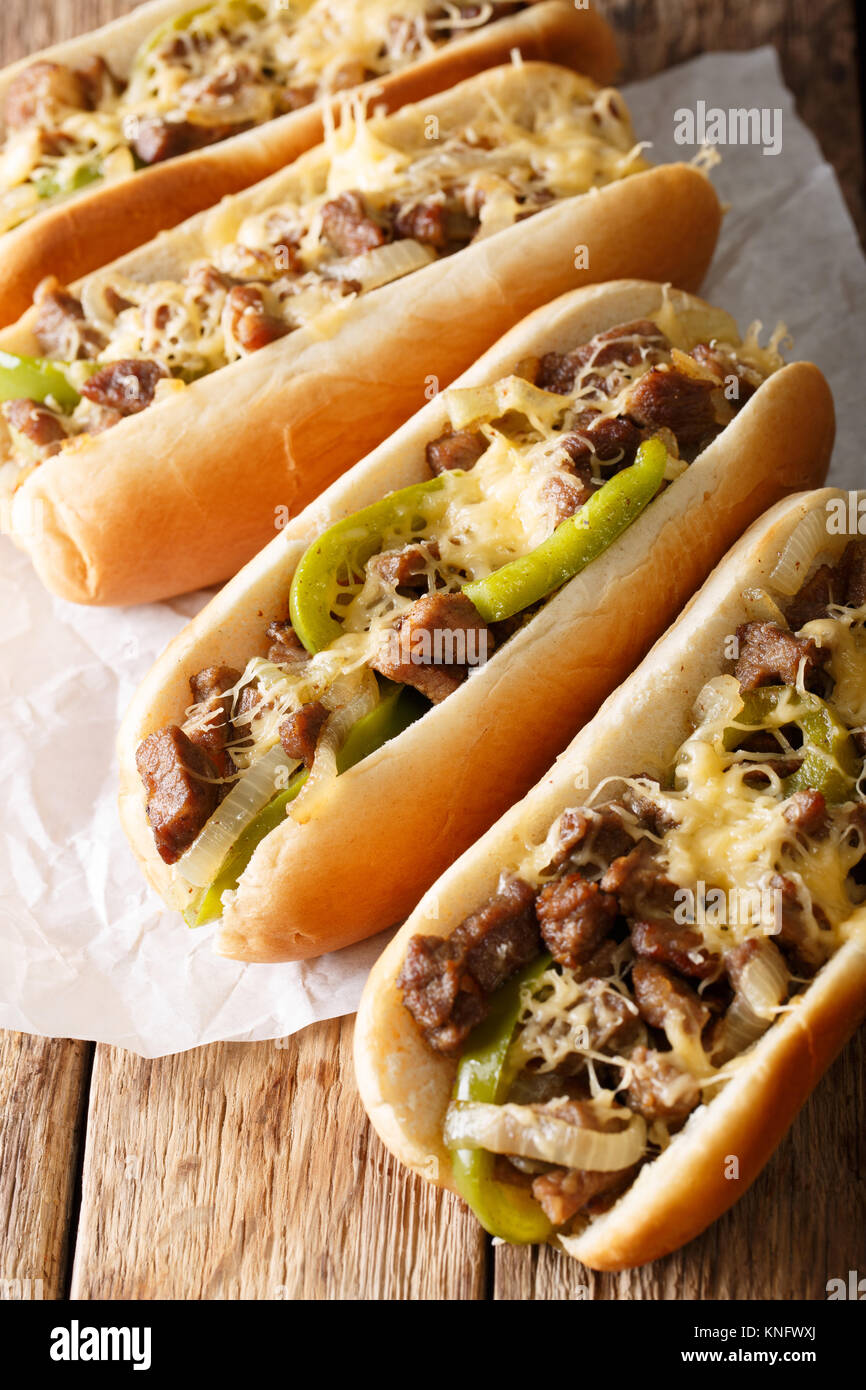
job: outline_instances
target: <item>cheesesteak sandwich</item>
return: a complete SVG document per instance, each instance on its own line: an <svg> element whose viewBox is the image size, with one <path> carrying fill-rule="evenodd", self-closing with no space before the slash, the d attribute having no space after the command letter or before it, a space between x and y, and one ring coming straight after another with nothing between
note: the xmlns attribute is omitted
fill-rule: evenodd
<svg viewBox="0 0 866 1390"><path fill-rule="evenodd" d="M221 0L191 6L188 0L153 0L103 28L19 61L0 73L0 232L4 270L0 296L0 323L7 323L23 312L38 281L48 273L69 281L120 255L194 213L276 171L323 137L322 104L343 90L374 82L388 110L425 97L519 52L528 59L554 59L606 84L618 65L613 35L598 14L557 0L480 3L446 0Z"/></svg>
<svg viewBox="0 0 866 1390"><path fill-rule="evenodd" d="M756 1176L831 1059L866 1011L866 702L866 540L847 532L849 495L828 490L783 501L752 527L638 669L606 703L544 779L435 885L377 963L364 993L356 1031L356 1070L363 1100L377 1132L400 1159L462 1195L488 1231L513 1243L551 1242L593 1268L615 1270L654 1260L692 1238L735 1201Z"/></svg>
<svg viewBox="0 0 866 1390"><path fill-rule="evenodd" d="M620 97L559 66L531 64L495 69L390 117L369 117L360 101L351 103L325 143L286 170L186 223L69 289L49 277L39 286L31 311L0 335L0 474L12 536L27 549L49 589L82 602L143 602L225 579L272 537L275 528L391 432L525 313L574 286L632 273L695 287L709 262L719 227L719 203L704 174L686 165L647 169Z"/></svg>
<svg viewBox="0 0 866 1390"><path fill-rule="evenodd" d="M240 960L277 961L315 955L372 934L405 916L435 877L533 782L641 655L751 518L786 491L823 479L833 434L832 397L812 364L782 365L776 335L762 348L755 325L742 340L730 316L683 292L626 280L572 292L531 315L393 437L291 523L173 642L142 685L120 732L121 812L125 828L151 882L193 925L221 919L217 949Z"/></svg>

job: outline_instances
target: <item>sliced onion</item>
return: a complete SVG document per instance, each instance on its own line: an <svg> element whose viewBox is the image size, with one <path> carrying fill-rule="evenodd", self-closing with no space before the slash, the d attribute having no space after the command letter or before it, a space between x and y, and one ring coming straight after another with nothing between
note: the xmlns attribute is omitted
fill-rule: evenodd
<svg viewBox="0 0 866 1390"><path fill-rule="evenodd" d="M340 277L359 282L363 291L369 291L396 280L429 264L435 259L435 251L410 237L373 248L340 267Z"/></svg>
<svg viewBox="0 0 866 1390"><path fill-rule="evenodd" d="M455 430L460 430L477 421L495 419L512 410L522 413L531 421L554 421L562 415L567 403L563 396L544 390L520 376L513 375L487 385L449 390L445 397L450 422Z"/></svg>
<svg viewBox="0 0 866 1390"><path fill-rule="evenodd" d="M817 555L826 544L828 537L826 512L816 508L809 511L799 522L789 537L770 576L770 585L784 596L791 596L798 592L807 578Z"/></svg>
<svg viewBox="0 0 866 1390"><path fill-rule="evenodd" d="M790 977L784 958L773 942L765 937L760 943L758 951L747 961L741 972L737 986L737 991L757 1016L771 1022L779 1006L787 996Z"/></svg>
<svg viewBox="0 0 866 1390"><path fill-rule="evenodd" d="M743 707L743 701L738 682L732 675L719 675L711 679L701 688L693 707L693 714L697 725L715 725L722 720L734 720Z"/></svg>
<svg viewBox="0 0 866 1390"><path fill-rule="evenodd" d="M745 590L743 596L747 605L748 617L750 621L755 620L774 623L784 629L786 625L786 620L780 607L768 592L763 587Z"/></svg>
<svg viewBox="0 0 866 1390"><path fill-rule="evenodd" d="M787 995L790 977L784 959L776 946L766 938L760 942L759 949L743 966L738 979L734 998L725 1015L712 1055L713 1063L718 1066L745 1051L766 1032Z"/></svg>
<svg viewBox="0 0 866 1390"><path fill-rule="evenodd" d="M320 807L323 798L329 795L338 774L337 756L348 733L355 723L374 710L379 700L378 685L370 668L363 668L351 677L336 682L322 697L322 703L332 711L320 734L310 774L295 803L292 811L293 819L302 824L310 820Z"/></svg>
<svg viewBox="0 0 866 1390"><path fill-rule="evenodd" d="M646 1145L646 1124L642 1117L631 1113L624 1128L611 1132L581 1127L558 1114L556 1108L510 1104L501 1105L456 1101L449 1106L445 1121L444 1136L447 1147L469 1149L482 1148L491 1152L514 1155L587 1171L613 1172L631 1166L643 1155Z"/></svg>
<svg viewBox="0 0 866 1390"><path fill-rule="evenodd" d="M299 765L289 760L281 745L277 744L246 771L211 816L189 850L179 859L178 868L186 881L205 888L214 880L227 854L241 833L278 790L276 780L278 771L285 769L287 773Z"/></svg>

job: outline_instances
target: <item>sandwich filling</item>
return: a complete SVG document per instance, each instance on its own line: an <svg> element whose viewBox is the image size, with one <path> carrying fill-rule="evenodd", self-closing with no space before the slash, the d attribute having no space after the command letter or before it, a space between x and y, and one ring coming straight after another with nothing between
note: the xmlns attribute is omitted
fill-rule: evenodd
<svg viewBox="0 0 866 1390"><path fill-rule="evenodd" d="M717 435L781 360L776 347L759 348L755 330L742 343L728 315L669 296L655 317L621 324L569 350L522 361L514 374L487 386L445 392L448 424L425 449L428 477L336 523L309 545L287 590L285 611L270 624L242 669L214 664L193 677L185 719L148 735L137 753L155 843L196 923L218 917L257 845L290 814L301 822L319 813L337 776L450 695L519 631L558 589L608 547Z"/></svg>
<svg viewBox="0 0 866 1390"><path fill-rule="evenodd" d="M416 124L366 116L361 102L346 106L340 126L330 128L325 145L264 185L242 220L236 203L228 198L204 218L201 244L207 255L190 258L164 278L125 274L122 263L86 278L78 295L49 277L36 288L33 332L40 355L26 358L0 353L0 405L6 437L5 491L14 490L39 463L145 409L188 384L303 329L329 334L356 299L511 226L556 203L646 169L619 94L562 70L533 105L497 101L479 81L477 111L470 126L431 116L421 133Z"/></svg>
<svg viewBox="0 0 866 1390"><path fill-rule="evenodd" d="M776 597L763 590L746 594L753 615L736 630L736 658L704 687L694 707L691 732L677 751L663 780L640 774L607 779L586 802L565 810L542 842L500 880L498 891L445 938L413 936L397 983L405 1005L432 1050L458 1059L457 1081L443 1128L458 1188L490 1232L521 1243L577 1235L615 1200L741 1067L760 1038L785 1014L844 941L866 893L866 812L863 762L866 746L866 540L852 540L836 563L820 565L794 594L807 567L796 531L774 574ZM810 515L802 525L824 527L825 517Z"/></svg>
<svg viewBox="0 0 866 1390"><path fill-rule="evenodd" d="M235 0L200 4L161 23L143 42L124 73L116 71L97 51L74 66L43 58L22 69L8 87L5 99L5 138L0 149L0 234L88 186L113 181L146 167L213 144L333 94L385 76L433 53L445 44L526 7L520 3L433 3L427 0Z"/></svg>

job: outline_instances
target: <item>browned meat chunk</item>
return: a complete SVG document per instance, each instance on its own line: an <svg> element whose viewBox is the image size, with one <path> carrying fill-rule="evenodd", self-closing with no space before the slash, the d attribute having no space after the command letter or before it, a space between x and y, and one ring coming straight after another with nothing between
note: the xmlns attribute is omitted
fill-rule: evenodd
<svg viewBox="0 0 866 1390"><path fill-rule="evenodd" d="M41 280L34 294L36 313L34 332L42 352L46 355L61 360L71 360L96 357L105 345L105 339L98 331L87 324L80 300L66 290L53 275Z"/></svg>
<svg viewBox="0 0 866 1390"><path fill-rule="evenodd" d="M68 436L63 422L46 406L26 398L18 398L3 402L2 414L12 428L22 434L32 443L45 450L48 456L58 452L62 441Z"/></svg>
<svg viewBox="0 0 866 1390"><path fill-rule="evenodd" d="M289 333L290 327L284 320L267 312L261 291L251 286L236 286L230 290L227 299L227 311L231 334L245 352L255 352Z"/></svg>
<svg viewBox="0 0 866 1390"><path fill-rule="evenodd" d="M634 841L625 828L620 808L614 803L595 809L579 808L566 810L560 818L559 831L561 848L557 863L586 846L592 857L600 863L609 863L618 857L626 855L634 846Z"/></svg>
<svg viewBox="0 0 866 1390"><path fill-rule="evenodd" d="M631 919L658 912L671 916L675 906L676 885L664 875L657 862L657 847L650 841L642 840L627 853L613 861L601 880L602 889L616 896L622 913Z"/></svg>
<svg viewBox="0 0 866 1390"><path fill-rule="evenodd" d="M122 83L115 76L103 57L99 55L91 55L75 71L75 76L79 79L86 105L91 110L97 109L105 99L117 95L122 88Z"/></svg>
<svg viewBox="0 0 866 1390"><path fill-rule="evenodd" d="M534 384L557 394L567 394L571 391L580 372L588 366L602 368L615 362L631 368L668 347L668 340L651 320L639 320L618 326L599 334L569 354L549 352L541 358ZM615 373L607 381L600 375L587 379L587 383L596 386L612 395L621 388L622 379Z"/></svg>
<svg viewBox="0 0 866 1390"><path fill-rule="evenodd" d="M681 974L702 979L709 978L718 973L720 963L717 957L705 949L700 934L690 927L670 921L647 920L634 922L631 931L631 940L635 953L639 958L668 965Z"/></svg>
<svg viewBox="0 0 866 1390"><path fill-rule="evenodd" d="M701 1089L696 1080L668 1057L654 1050L639 1045L633 1051L630 1058L629 1084L625 1094L629 1108L641 1115L649 1122L659 1119L669 1123L680 1124L701 1101Z"/></svg>
<svg viewBox="0 0 866 1390"><path fill-rule="evenodd" d="M713 393L718 388L711 379L690 376L670 366L655 366L638 380L628 394L628 414L634 423L646 430L671 429L681 450L690 450L700 445L714 434L718 428Z"/></svg>
<svg viewBox="0 0 866 1390"><path fill-rule="evenodd" d="M441 436L427 444L425 451L426 462L432 473L437 476L448 470L458 469L469 471L488 447L488 442L482 433L468 430L453 432L449 430Z"/></svg>
<svg viewBox="0 0 866 1390"><path fill-rule="evenodd" d="M207 126L169 117L145 116L137 119L132 142L133 150L143 164L150 166L217 142L238 131L239 127L235 125Z"/></svg>
<svg viewBox="0 0 866 1390"><path fill-rule="evenodd" d="M735 411L741 408L753 395L760 381L759 374L752 369L738 362L729 360L719 351L706 344L698 344L689 353L699 364L715 374L726 391L726 397ZM736 378L736 395L728 394L728 380L732 377Z"/></svg>
<svg viewBox="0 0 866 1390"><path fill-rule="evenodd" d="M87 101L80 77L64 65L48 61L39 61L22 70L10 83L5 98L5 117L7 125L12 130L34 125L50 128L67 109L80 110L86 107Z"/></svg>
<svg viewBox="0 0 866 1390"><path fill-rule="evenodd" d="M448 241L446 205L443 200L431 198L420 202L404 206L396 214L394 229L396 238L411 238L439 250L444 249Z"/></svg>
<svg viewBox="0 0 866 1390"><path fill-rule="evenodd" d="M328 711L320 701L314 701L303 705L296 711L289 715L280 723L279 732L280 741L288 757L301 762L308 768L312 766L320 734L328 716Z"/></svg>
<svg viewBox="0 0 866 1390"><path fill-rule="evenodd" d="M499 987L510 975L534 958L540 946L534 907L535 891L524 881L515 878L483 908L467 917L447 939L416 934L411 940L397 983L403 994L403 1001L434 1050L452 1054L459 1050L472 1028L487 1012L486 996Z"/></svg>
<svg viewBox="0 0 866 1390"><path fill-rule="evenodd" d="M297 84L283 89L279 96L279 110L282 114L301 109L314 101L318 94L316 84Z"/></svg>
<svg viewBox="0 0 866 1390"><path fill-rule="evenodd" d="M236 774L236 768L226 745L235 737L231 719L231 697L225 694L240 680L240 672L228 666L215 665L204 669L190 679L190 688L194 702L202 706L201 713L197 715L194 727L187 730L191 742L207 754L221 778L233 778Z"/></svg>
<svg viewBox="0 0 866 1390"><path fill-rule="evenodd" d="M387 238L381 227L367 214L360 192L348 191L325 203L321 210L322 226L322 236L340 256L356 256L383 244Z"/></svg>
<svg viewBox="0 0 866 1390"><path fill-rule="evenodd" d="M826 801L821 792L814 789L807 789L793 793L783 811L784 819L804 835L818 838L826 832L828 824Z"/></svg>
<svg viewBox="0 0 866 1390"><path fill-rule="evenodd" d="M624 1188L637 1170L634 1166L626 1169L607 1172L557 1168L534 1179L532 1183L532 1194L553 1226L561 1226L589 1203L592 1198Z"/></svg>
<svg viewBox="0 0 866 1390"><path fill-rule="evenodd" d="M677 823L675 817L667 810L654 801L650 795L637 788L627 787L621 796L626 806L638 819L642 827L660 837Z"/></svg>
<svg viewBox="0 0 866 1390"><path fill-rule="evenodd" d="M811 975L822 965L829 955L830 941L826 942L816 933L800 900L796 883L786 875L774 874L770 880L770 887L779 895L776 908L776 915L779 927L775 940L789 958L795 969L802 973ZM813 907L813 912L820 928L826 920L820 907Z"/></svg>
<svg viewBox="0 0 866 1390"><path fill-rule="evenodd" d="M628 419L619 416L598 417L580 424L576 433L563 436L562 443L572 463L577 467L589 465L594 455L601 462L618 461L624 466L632 462L642 438L641 431Z"/></svg>
<svg viewBox="0 0 866 1390"><path fill-rule="evenodd" d="M687 1031L700 1033L710 1018L710 1011L693 989L664 966L653 962L637 960L632 969L632 984L635 998L640 1014L651 1027L663 1030L669 1021L678 1017Z"/></svg>
<svg viewBox="0 0 866 1390"><path fill-rule="evenodd" d="M830 565L821 565L813 575L788 604L785 610L785 616L792 631L796 632L808 622L827 616L828 605L832 602L842 602L844 598L844 583L836 589L837 573Z"/></svg>
<svg viewBox="0 0 866 1390"><path fill-rule="evenodd" d="M594 490L588 479L579 476L571 477L560 474L553 474L544 484L541 491L541 498L549 509L554 526L557 527L574 514L588 499Z"/></svg>
<svg viewBox="0 0 866 1390"><path fill-rule="evenodd" d="M724 955L724 966L729 980L734 990L738 990L746 965L759 953L761 942L756 938L749 938L738 945L727 950Z"/></svg>
<svg viewBox="0 0 866 1390"><path fill-rule="evenodd" d="M307 660L310 655L298 637L289 621L274 620L267 626L266 635L271 643L268 653L268 659L276 664L290 664Z"/></svg>
<svg viewBox="0 0 866 1390"><path fill-rule="evenodd" d="M816 643L808 638L799 638L770 622L756 621L740 625L736 632L739 648L739 657L735 665L734 674L743 692L753 690L763 685L780 683L793 686L797 680L800 663L804 662L804 678L808 684L809 676L827 661L830 649L819 649Z"/></svg>
<svg viewBox="0 0 866 1390"><path fill-rule="evenodd" d="M536 911L543 939L557 963L570 967L582 964L590 959L613 927L617 911L616 898L602 891L597 883L589 882L580 873L571 873L547 883L537 896Z"/></svg>
<svg viewBox="0 0 866 1390"><path fill-rule="evenodd" d="M470 666L482 664L492 652L493 644L492 634L469 599L461 593L434 592L417 600L390 633L371 665L388 678L414 687L436 704L441 702L463 682Z"/></svg>
<svg viewBox="0 0 866 1390"><path fill-rule="evenodd" d="M378 573L385 583L398 587L416 589L426 588L427 580L426 576L427 556L419 546L409 545L400 550L382 552L369 562L369 568Z"/></svg>
<svg viewBox="0 0 866 1390"><path fill-rule="evenodd" d="M157 850L164 862L174 864L196 838L217 805L218 789L214 780L216 770L203 750L195 746L178 726L169 726L150 735L139 746L136 756L137 768L145 788L147 799L146 813L154 834Z"/></svg>
<svg viewBox="0 0 866 1390"><path fill-rule="evenodd" d="M153 403L157 383L168 376L167 372L158 362L148 359L122 359L102 367L86 380L81 388L81 394L94 403L116 411L122 416L130 416L141 412Z"/></svg>
<svg viewBox="0 0 866 1390"><path fill-rule="evenodd" d="M843 557L842 564L846 577L845 604L850 607L860 607L866 604L866 539L859 538L849 542Z"/></svg>

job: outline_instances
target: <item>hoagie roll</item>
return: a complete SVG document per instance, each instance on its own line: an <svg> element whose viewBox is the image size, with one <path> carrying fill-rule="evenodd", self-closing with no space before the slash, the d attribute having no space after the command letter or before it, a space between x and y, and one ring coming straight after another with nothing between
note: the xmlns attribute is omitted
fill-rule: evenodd
<svg viewBox="0 0 866 1390"><path fill-rule="evenodd" d="M35 306L0 338L0 463L5 523L50 589L77 602L145 602L221 580L239 569L285 521L392 431L528 311L573 286L631 273L695 288L711 256L720 220L719 202L704 175L689 166L647 167L620 96L558 66L529 64L495 69L390 117L371 117L357 101L325 143L276 176L223 202L68 290L49 278L37 289Z"/></svg>
<svg viewBox="0 0 866 1390"><path fill-rule="evenodd" d="M376 85L379 101L391 110L430 95L520 52L527 59L554 59L604 83L611 80L618 62L611 30L596 13L554 0L533 3L433 4L420 0L223 0L191 6L188 0L152 0L102 28L18 61L0 73L0 233L5 274L0 290L0 323L9 323L25 310L36 284L50 273L66 283L109 261L196 212L274 172L323 138L323 106L349 87Z"/></svg>
<svg viewBox="0 0 866 1390"><path fill-rule="evenodd" d="M365 989L356 1030L356 1070L363 1100L377 1132L405 1163L464 1196L489 1231L517 1243L548 1241L595 1269L617 1270L660 1258L702 1231L749 1187L818 1079L866 1010L866 924L863 883L866 824L863 797L866 544L856 528L865 497L828 490L784 500L751 527L664 636L531 792L437 882L380 958Z"/></svg>
<svg viewBox="0 0 866 1390"><path fill-rule="evenodd" d="M755 327L742 339L731 316L679 291L646 282L622 281L572 292L529 316L455 383L288 526L172 643L139 690L120 732L121 812L127 834L151 882L195 924L220 920L218 950L242 960L275 961L319 954L376 932L407 915L425 887L537 777L640 656L750 519L786 490L822 480L833 435L832 401L825 380L811 363L782 364L775 334L762 347Z"/></svg>

